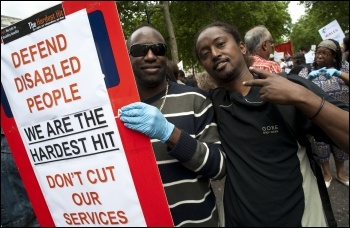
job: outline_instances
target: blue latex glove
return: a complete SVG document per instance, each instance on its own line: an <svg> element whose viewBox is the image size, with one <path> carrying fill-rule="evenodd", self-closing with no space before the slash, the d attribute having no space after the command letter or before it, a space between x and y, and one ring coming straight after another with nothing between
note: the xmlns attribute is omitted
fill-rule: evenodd
<svg viewBox="0 0 350 228"><path fill-rule="evenodd" d="M324 67L318 70L311 71L307 77L307 79L311 81L315 78L318 77L324 73L326 72L324 72L326 69L326 67Z"/></svg>
<svg viewBox="0 0 350 228"><path fill-rule="evenodd" d="M131 104L130 104L121 108L121 115L120 120L123 121L125 126L133 130L135 130L145 134L151 138L159 139L163 144L168 140L172 133L175 127L172 123L168 122L159 109L153 106L140 102L136 102Z"/></svg>
<svg viewBox="0 0 350 228"><path fill-rule="evenodd" d="M331 69L326 69L325 74L325 76L329 79L333 76L340 77L341 73L342 72L334 68L329 68Z"/></svg>

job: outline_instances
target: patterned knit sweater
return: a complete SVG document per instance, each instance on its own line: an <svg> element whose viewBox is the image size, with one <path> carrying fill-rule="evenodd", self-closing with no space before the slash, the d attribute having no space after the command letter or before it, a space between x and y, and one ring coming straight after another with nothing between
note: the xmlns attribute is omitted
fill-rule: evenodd
<svg viewBox="0 0 350 228"><path fill-rule="evenodd" d="M169 86L165 104L161 111L168 120L181 130L181 136L175 148L171 149L156 139L151 139L152 144L170 209L175 226L197 226L201 227L208 226L218 226L219 222L215 196L210 184L210 179L221 179L226 173L225 155L222 149L216 124L214 121L214 112L211 101L207 96L207 93L200 89L178 84L172 82L168 82ZM165 91L164 91L154 97L143 102L159 108L164 99Z"/></svg>

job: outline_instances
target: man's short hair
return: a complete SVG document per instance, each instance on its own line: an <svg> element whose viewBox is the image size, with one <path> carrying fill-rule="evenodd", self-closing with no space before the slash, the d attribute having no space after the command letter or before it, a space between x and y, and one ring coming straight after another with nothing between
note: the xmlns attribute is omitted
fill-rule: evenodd
<svg viewBox="0 0 350 228"><path fill-rule="evenodd" d="M184 77L185 77L185 74L183 70L179 70L179 71L178 75Z"/></svg>
<svg viewBox="0 0 350 228"><path fill-rule="evenodd" d="M309 52L310 51L310 47L306 45L307 46L303 46L300 48L300 52L301 51Z"/></svg>
<svg viewBox="0 0 350 228"><path fill-rule="evenodd" d="M305 64L306 62L305 57L303 53L295 53L292 57L292 59L295 63L300 65L301 64Z"/></svg>

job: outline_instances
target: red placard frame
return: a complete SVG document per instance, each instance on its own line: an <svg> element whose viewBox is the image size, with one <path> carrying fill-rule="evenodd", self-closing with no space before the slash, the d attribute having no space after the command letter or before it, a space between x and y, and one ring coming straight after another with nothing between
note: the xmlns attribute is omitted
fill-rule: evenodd
<svg viewBox="0 0 350 228"><path fill-rule="evenodd" d="M116 118L117 125L121 138L131 173L147 226L174 226L168 206L154 154L149 138L139 133L127 129L120 120ZM130 62L118 13L116 3L111 1L100 2L78 1L63 1L62 5L66 16L85 8L88 14L95 11L100 11L103 15L116 65L120 79L120 83L116 86L108 88L108 92L114 115L118 116L118 110L123 106L133 102L139 101L139 97ZM1 103L1 124L13 155L14 159L38 220L41 226L55 226L55 225L31 164L14 118L8 118L5 113L3 105Z"/></svg>

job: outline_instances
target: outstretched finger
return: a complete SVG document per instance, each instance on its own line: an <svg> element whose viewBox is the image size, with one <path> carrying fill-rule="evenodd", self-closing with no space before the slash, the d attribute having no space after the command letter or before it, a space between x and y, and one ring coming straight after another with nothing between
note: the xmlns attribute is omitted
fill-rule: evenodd
<svg viewBox="0 0 350 228"><path fill-rule="evenodd" d="M264 85L265 81L264 83L264 79L253 79L255 80L244 81L243 84L245 86L260 86L260 87Z"/></svg>

